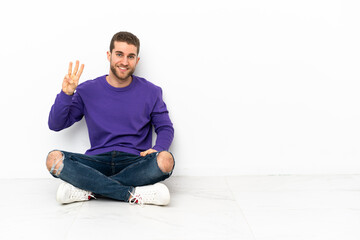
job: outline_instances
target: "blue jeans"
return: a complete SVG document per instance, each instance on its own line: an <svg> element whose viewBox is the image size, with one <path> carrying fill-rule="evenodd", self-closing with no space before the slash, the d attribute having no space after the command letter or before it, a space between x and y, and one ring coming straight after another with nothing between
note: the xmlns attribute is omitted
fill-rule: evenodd
<svg viewBox="0 0 360 240"><path fill-rule="evenodd" d="M172 172L168 173L162 172L157 163L157 156L159 152L153 153L143 157L136 155L123 152L115 151L97 155L87 155L61 151L63 154L63 166L61 171L57 174L50 173L55 177L57 177L81 189L89 191L96 195L100 195L106 197L122 201L128 201L130 194L134 192L134 187L153 184L166 179L171 176Z"/></svg>

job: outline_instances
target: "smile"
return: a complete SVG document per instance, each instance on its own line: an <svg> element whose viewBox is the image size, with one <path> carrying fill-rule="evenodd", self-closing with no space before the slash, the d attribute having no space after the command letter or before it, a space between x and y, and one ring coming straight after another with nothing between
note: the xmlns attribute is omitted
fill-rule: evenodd
<svg viewBox="0 0 360 240"><path fill-rule="evenodd" d="M126 71L128 69L124 67L117 67L121 70L119 71Z"/></svg>

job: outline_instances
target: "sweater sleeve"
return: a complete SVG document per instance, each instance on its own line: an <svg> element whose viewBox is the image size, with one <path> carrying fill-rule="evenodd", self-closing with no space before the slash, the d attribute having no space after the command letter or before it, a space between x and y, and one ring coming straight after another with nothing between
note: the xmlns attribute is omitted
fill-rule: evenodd
<svg viewBox="0 0 360 240"><path fill-rule="evenodd" d="M73 96L66 95L62 90L57 96L49 114L48 124L50 129L55 131L59 131L69 127L76 122L81 120L84 114L84 105L80 96L76 91Z"/></svg>
<svg viewBox="0 0 360 240"><path fill-rule="evenodd" d="M156 101L155 106L151 115L151 119L153 126L154 124L155 131L157 135L155 146L152 148L158 151L168 150L173 140L174 136L174 130L173 125L170 119L169 115L165 102L163 101L162 94L162 90L160 89L158 93Z"/></svg>

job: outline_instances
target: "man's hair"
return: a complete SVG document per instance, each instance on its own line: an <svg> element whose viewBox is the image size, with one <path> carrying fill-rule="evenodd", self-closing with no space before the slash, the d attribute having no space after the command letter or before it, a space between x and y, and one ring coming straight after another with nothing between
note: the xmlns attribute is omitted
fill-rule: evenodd
<svg viewBox="0 0 360 240"><path fill-rule="evenodd" d="M123 31L116 33L113 37L110 44L110 54L114 48L114 43L115 41L120 42L125 42L128 44L129 44L133 45L137 47L137 55L139 54L140 46L140 42L138 38L133 34L129 32Z"/></svg>

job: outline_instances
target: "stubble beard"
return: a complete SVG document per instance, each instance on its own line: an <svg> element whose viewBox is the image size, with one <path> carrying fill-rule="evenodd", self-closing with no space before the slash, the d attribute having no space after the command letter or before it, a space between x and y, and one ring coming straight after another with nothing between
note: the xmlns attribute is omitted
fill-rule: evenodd
<svg viewBox="0 0 360 240"><path fill-rule="evenodd" d="M123 81L125 81L133 74L135 70L133 69L129 70L131 71L123 77L118 74L116 70L116 67L110 64L110 68L112 73L120 80Z"/></svg>

